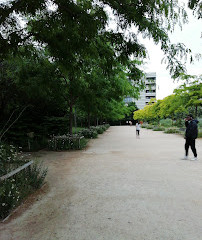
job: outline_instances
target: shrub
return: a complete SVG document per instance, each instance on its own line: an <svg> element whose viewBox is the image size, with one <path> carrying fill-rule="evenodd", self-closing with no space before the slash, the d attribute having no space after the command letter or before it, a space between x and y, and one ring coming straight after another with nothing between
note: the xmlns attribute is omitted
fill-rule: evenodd
<svg viewBox="0 0 202 240"><path fill-rule="evenodd" d="M152 125L147 125L146 128L149 129L153 129L155 127Z"/></svg>
<svg viewBox="0 0 202 240"><path fill-rule="evenodd" d="M35 189L36 189L40 188L43 184L44 181L47 174L47 169L43 169L42 162L36 162L29 168L27 168L27 174L29 177L29 184Z"/></svg>
<svg viewBox="0 0 202 240"><path fill-rule="evenodd" d="M92 128L88 129L84 129L79 133L82 135L86 138L96 138L98 135L98 133L96 129L95 128Z"/></svg>
<svg viewBox="0 0 202 240"><path fill-rule="evenodd" d="M97 125L96 130L98 134L102 134L105 130L106 129L100 126L98 126Z"/></svg>
<svg viewBox="0 0 202 240"><path fill-rule="evenodd" d="M202 138L202 129L199 129L198 136L198 138Z"/></svg>
<svg viewBox="0 0 202 240"><path fill-rule="evenodd" d="M199 121L198 126L200 129L202 126L202 119L200 118L197 120Z"/></svg>
<svg viewBox="0 0 202 240"><path fill-rule="evenodd" d="M179 133L181 132L177 129L173 128L169 128L165 130L164 133L169 133L167 134L174 133Z"/></svg>
<svg viewBox="0 0 202 240"><path fill-rule="evenodd" d="M153 130L154 131L164 131L165 129L165 128L157 126L158 127L154 127Z"/></svg>
<svg viewBox="0 0 202 240"><path fill-rule="evenodd" d="M104 124L104 125L106 129L107 130L110 126L110 124Z"/></svg>
<svg viewBox="0 0 202 240"><path fill-rule="evenodd" d="M147 128L148 127L148 123L144 123L140 126L143 128Z"/></svg>
<svg viewBox="0 0 202 240"><path fill-rule="evenodd" d="M180 127L184 127L185 123L184 125L184 120L180 118L176 120L174 124L175 126Z"/></svg>
<svg viewBox="0 0 202 240"><path fill-rule="evenodd" d="M161 126L167 127L171 127L172 125L172 120L167 118L168 119L161 119L159 123L160 123Z"/></svg>
<svg viewBox="0 0 202 240"><path fill-rule="evenodd" d="M99 134L101 134L109 128L110 127L106 124L107 125L100 125L95 127L91 127L91 128L96 130L98 133Z"/></svg>
<svg viewBox="0 0 202 240"><path fill-rule="evenodd" d="M1 182L0 187L0 219L4 218L16 207L22 202L25 197L26 197L36 189L41 187L44 181L45 177L47 173L47 169L43 168L41 163L34 163L33 165L28 167L17 173L11 177L6 179ZM24 158L22 154L17 151L15 147L1 144L0 147L1 150L0 155L0 162L1 168L0 177L11 171L25 164L29 160Z"/></svg>
<svg viewBox="0 0 202 240"><path fill-rule="evenodd" d="M0 144L0 176L4 175L16 168L16 166L18 167L19 165L24 163L27 161L22 154L22 152L17 149L17 148L12 145L2 144Z"/></svg>
<svg viewBox="0 0 202 240"><path fill-rule="evenodd" d="M62 150L74 150L81 149L85 147L87 143L87 140L83 138L82 139L80 135L72 135L74 136L68 135L64 135L60 136L53 136L48 142L48 146L49 150L55 150L53 151Z"/></svg>

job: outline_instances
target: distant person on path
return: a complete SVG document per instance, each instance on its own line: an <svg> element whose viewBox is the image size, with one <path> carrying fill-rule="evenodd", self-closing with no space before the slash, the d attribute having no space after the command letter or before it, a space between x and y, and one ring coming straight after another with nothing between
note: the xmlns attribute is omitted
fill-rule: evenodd
<svg viewBox="0 0 202 240"><path fill-rule="evenodd" d="M136 123L136 136L139 137L140 133L141 125L139 121Z"/></svg>
<svg viewBox="0 0 202 240"><path fill-rule="evenodd" d="M185 124L186 128L185 137L186 141L185 142L185 155L183 159L184 160L188 160L188 154L189 146L190 146L195 157L190 160L194 160L192 161L197 160L197 153L195 145L195 139L197 138L198 134L198 128L197 123L198 125L198 120L194 120L192 115L190 113L185 119Z"/></svg>

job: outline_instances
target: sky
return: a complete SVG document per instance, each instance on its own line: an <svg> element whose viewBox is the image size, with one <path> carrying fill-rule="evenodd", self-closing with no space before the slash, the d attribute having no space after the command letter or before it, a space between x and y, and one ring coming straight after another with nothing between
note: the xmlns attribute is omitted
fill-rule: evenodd
<svg viewBox="0 0 202 240"><path fill-rule="evenodd" d="M174 82L171 78L168 70L166 70L166 65L161 63L162 57L163 59L163 54L161 50L159 45L155 45L152 40L144 39L142 40L148 51L150 58L144 66L144 70L147 72L156 72L157 78L157 99L162 99L167 96L173 93L173 90L184 82ZM202 53L202 20L199 20L192 15L191 11L187 10L189 18L189 23L184 25L182 30L178 27L170 37L172 42L175 43L179 42L183 43L195 53ZM187 64L187 74L194 75L198 75L202 74L202 60L200 61L196 61L192 64Z"/></svg>
<svg viewBox="0 0 202 240"><path fill-rule="evenodd" d="M139 33L138 38L139 42L145 46L149 55L149 59L145 59L143 69L146 73L151 72L156 72L156 82L157 86L156 99L162 99L167 96L172 94L174 89L178 87L184 83L181 81L177 82L172 79L169 73L169 70L166 69L166 65L161 63L164 56L160 48L160 45L155 45L152 39L145 38L143 39ZM183 25L182 29L176 26L175 30L172 34L168 34L172 43L184 43L186 47L190 48L193 53L202 53L202 20L198 20L197 18L193 16L192 11L186 7L188 0L179 0L180 4L184 6L189 18L189 22ZM198 75L202 74L202 60L199 62L197 61L192 64L186 64L187 70L187 74L192 75ZM108 6L106 9L111 19L108 26L109 29L116 31L116 20L113 16L112 12ZM127 31L131 31L137 33L137 29L133 26L130 30L126 30L126 34L127 36Z"/></svg>
<svg viewBox="0 0 202 240"><path fill-rule="evenodd" d="M141 43L143 43L146 47L150 58L146 60L146 63L143 68L145 72L156 72L157 80L157 99L162 99L167 96L173 93L173 90L183 83L181 82L175 82L171 78L168 70L166 70L166 65L161 63L161 61L163 58L163 53L160 49L160 45L155 45L151 39L145 39L141 38ZM171 42L175 43L179 42L183 43L195 53L202 53L202 20L199 20L195 17L193 17L192 11L186 8L189 18L189 23L184 25L182 30L178 27L170 37L171 38ZM198 75L202 74L202 60L199 62L195 62L192 64L187 64L187 74L194 75ZM110 13L111 20L109 28L115 28L115 24L113 22L113 17ZM187 4L188 0L178 0L183 4ZM7 0L0 0L0 3L9 1ZM107 10L110 12L110 9Z"/></svg>

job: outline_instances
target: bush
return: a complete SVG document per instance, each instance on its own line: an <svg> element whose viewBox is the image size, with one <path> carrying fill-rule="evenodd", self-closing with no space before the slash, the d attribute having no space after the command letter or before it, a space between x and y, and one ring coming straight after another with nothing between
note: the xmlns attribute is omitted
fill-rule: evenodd
<svg viewBox="0 0 202 240"><path fill-rule="evenodd" d="M180 127L184 127L185 123L184 125L184 120L180 118L176 120L174 124L175 126Z"/></svg>
<svg viewBox="0 0 202 240"><path fill-rule="evenodd" d="M40 188L44 181L45 177L47 173L47 169L43 169L42 164L34 163L33 165L26 168L9 178L2 181L0 187L0 219L4 218L16 207L22 202L25 197L26 197L36 189ZM15 147L1 144L0 147L1 152L0 153L0 162L1 168L0 177L11 171L25 164L28 160L23 158L22 154L17 151Z"/></svg>
<svg viewBox="0 0 202 240"><path fill-rule="evenodd" d="M2 144L0 144L0 176L4 175L13 170L17 167L25 163L26 163L26 159L24 159L24 158L21 151L12 145Z"/></svg>
<svg viewBox="0 0 202 240"><path fill-rule="evenodd" d="M110 125L108 124L109 125L105 124L107 125L100 125L95 127L91 127L91 128L96 130L98 134L101 134L108 129Z"/></svg>
<svg viewBox="0 0 202 240"><path fill-rule="evenodd" d="M171 127L172 125L172 120L167 118L168 119L161 119L159 123L160 123L161 126L167 127Z"/></svg>
<svg viewBox="0 0 202 240"><path fill-rule="evenodd" d="M148 123L144 123L140 126L143 128L147 128L148 127Z"/></svg>
<svg viewBox="0 0 202 240"><path fill-rule="evenodd" d="M167 134L174 133L180 133L180 131L178 129L174 128L169 128L165 130L164 133L169 133Z"/></svg>
<svg viewBox="0 0 202 240"><path fill-rule="evenodd" d="M165 129L165 128L157 126L153 128L153 131L164 131Z"/></svg>
<svg viewBox="0 0 202 240"><path fill-rule="evenodd" d="M199 129L198 136L198 138L202 138L202 129Z"/></svg>
<svg viewBox="0 0 202 240"><path fill-rule="evenodd" d="M89 129L83 129L80 133L80 135L82 135L86 138L96 138L98 135L98 133L96 129L95 128L91 128Z"/></svg>
<svg viewBox="0 0 202 240"><path fill-rule="evenodd" d="M98 126L97 125L96 130L98 134L102 134L105 130L105 128L100 126Z"/></svg>
<svg viewBox="0 0 202 240"><path fill-rule="evenodd" d="M146 128L149 129L153 129L155 127L152 125L147 125Z"/></svg>
<svg viewBox="0 0 202 240"><path fill-rule="evenodd" d="M107 130L110 126L110 124L104 124L104 125L106 129Z"/></svg>
<svg viewBox="0 0 202 240"><path fill-rule="evenodd" d="M83 138L82 139L80 135L76 135L70 136L72 135L63 135L61 136L53 136L48 142L48 149L51 150L55 151L62 150L74 150L83 149L85 146L86 148L87 140Z"/></svg>
<svg viewBox="0 0 202 240"><path fill-rule="evenodd" d="M200 118L197 120L199 121L198 126L200 129L202 126L202 119Z"/></svg>
<svg viewBox="0 0 202 240"><path fill-rule="evenodd" d="M140 126L143 128L146 128L146 126L144 125Z"/></svg>

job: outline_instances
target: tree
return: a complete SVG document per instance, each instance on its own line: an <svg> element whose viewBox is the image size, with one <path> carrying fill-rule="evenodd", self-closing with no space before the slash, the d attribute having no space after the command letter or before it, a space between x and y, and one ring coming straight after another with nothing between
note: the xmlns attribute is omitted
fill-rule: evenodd
<svg viewBox="0 0 202 240"><path fill-rule="evenodd" d="M23 0L21 1L14 1L0 5L0 12L1 16L0 25L1 32L0 43L1 49L8 49L1 52L1 58L5 58L6 54L18 50L20 45L35 45L35 47L45 49L51 60L57 67L57 69L60 73L59 82L63 79L63 85L66 86L65 98L69 106L70 134L72 132L73 108L81 95L83 89L86 85L85 72L87 63L89 59L103 59L100 63L99 67L103 68L104 75L110 76L116 66L117 62L126 67L131 56L137 58L145 58L147 55L145 47L138 41L137 34L130 32L130 27L135 26L138 32L142 33L146 37L153 38L154 42L160 44L172 76L175 78L179 76L180 72L185 71L184 66L178 58L191 52L181 44L172 45L168 36L168 32L173 30L174 26L182 21L186 20L186 13L174 0L170 1L165 0L143 1L127 1L105 0L99 2L88 0L52 0L50 5L50 1L44 0L39 0L27 1ZM117 20L117 31L113 31L107 30L106 26L109 18L106 11L106 5L111 8ZM137 66L130 75L137 75L142 72ZM27 21L24 26L19 24L19 16Z"/></svg>
<svg viewBox="0 0 202 240"><path fill-rule="evenodd" d="M130 30L130 27L134 25L137 29L137 31L141 33L145 36L153 39L155 43L160 43L172 75L174 77L178 77L180 72L185 71L184 66L179 60L177 56L181 55L185 55L191 51L185 48L182 44L171 44L168 36L168 32L173 31L174 25L184 23L187 19L187 15L183 8L174 0L169 1L165 0L160 1L156 0L152 1L143 0L139 1L128 1L104 0L97 2L89 0L80 0L76 1L66 0L51 0L52 8L47 0L40 0L24 1L13 1L8 4L0 4L0 10L1 20L0 25L2 30L1 33L0 43L1 47L5 46L13 50L16 46L34 38L44 44L51 45L55 45L55 55L57 55L58 43L65 38L67 48L70 52L69 56L76 48L80 54L85 50L91 37L98 32L106 31L105 26L107 22L106 5L111 8L117 20L117 33L110 34L114 44L114 49L121 54L120 59L125 55L133 54L137 57L139 56L146 57L146 49L138 42L137 35L129 31L125 34L126 30ZM18 25L19 21L16 14L18 14L27 20L28 26L32 25L25 30ZM200 12L201 4L198 8L198 0L190 0L188 6L194 11ZM61 34L65 28L65 35Z"/></svg>
<svg viewBox="0 0 202 240"><path fill-rule="evenodd" d="M193 107L194 109L195 116L197 117L198 113L198 108L202 107L202 85L201 81L202 79L202 75L197 77L198 76L188 76L187 75L183 77L188 77L189 83L185 83L175 90L176 95L181 99L186 99L186 102L184 102L184 106L187 108L189 107ZM190 81L191 79L195 81Z"/></svg>
<svg viewBox="0 0 202 240"><path fill-rule="evenodd" d="M49 59L41 52L37 52L32 49L21 49L20 51L22 55L14 56L10 55L8 59L1 62L0 89L1 89L0 104L0 125L4 126L7 121L7 126L12 125L12 131L17 132L17 128L21 129L20 134L26 134L30 128L34 131L35 128L39 129L46 116L64 116L67 112L65 103L63 99L64 92L64 88L59 78L58 71L55 65L49 61ZM24 51L26 51L26 55L25 57ZM15 125L13 125L14 121Z"/></svg>

